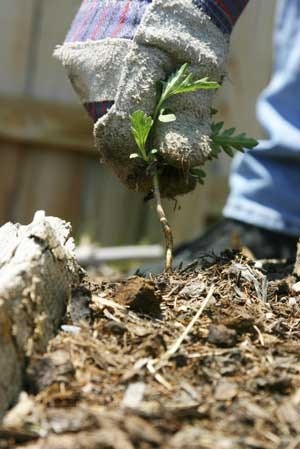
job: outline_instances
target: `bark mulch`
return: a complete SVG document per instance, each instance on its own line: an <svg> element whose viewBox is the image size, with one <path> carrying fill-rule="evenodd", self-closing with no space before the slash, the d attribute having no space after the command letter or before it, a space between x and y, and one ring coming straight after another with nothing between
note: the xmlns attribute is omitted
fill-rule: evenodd
<svg viewBox="0 0 300 449"><path fill-rule="evenodd" d="M206 261L201 268L191 266L183 270L150 278L133 277L119 282L93 282L85 278L81 287L74 291L62 331L51 340L46 354L34 356L28 363L26 384L18 404L6 416L0 432L0 448L57 449L153 449L300 449L300 290L296 277L276 265L269 264L259 268L239 254L228 253L221 258Z"/></svg>

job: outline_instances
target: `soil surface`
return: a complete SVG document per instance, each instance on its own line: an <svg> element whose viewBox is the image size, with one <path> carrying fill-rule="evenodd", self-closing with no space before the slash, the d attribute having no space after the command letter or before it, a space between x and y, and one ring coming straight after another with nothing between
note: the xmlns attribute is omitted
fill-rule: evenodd
<svg viewBox="0 0 300 449"><path fill-rule="evenodd" d="M193 266L171 274L164 274L148 279L134 277L118 282L92 282L87 277L74 292L62 330L50 343L46 354L33 357L28 363L26 384L18 404L6 415L0 434L0 449L23 447L30 449L148 449L152 448L177 449L300 449L300 290L297 277L290 275L285 267L269 264L260 269L242 256L229 253L218 259L205 261L201 269Z"/></svg>

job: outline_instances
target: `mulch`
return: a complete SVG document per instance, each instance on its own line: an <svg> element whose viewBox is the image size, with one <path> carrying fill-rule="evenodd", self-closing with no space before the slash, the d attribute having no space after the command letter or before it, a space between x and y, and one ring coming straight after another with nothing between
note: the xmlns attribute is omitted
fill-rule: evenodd
<svg viewBox="0 0 300 449"><path fill-rule="evenodd" d="M81 286L74 289L62 330L51 341L46 354L33 356L28 362L26 383L18 403L6 416L0 432L0 448L57 449L253 449L300 449L300 291L297 277L287 267L272 263L256 265L240 254L226 253L222 257L207 259L200 268L193 265L182 270L145 279L137 276L114 282L84 279Z"/></svg>

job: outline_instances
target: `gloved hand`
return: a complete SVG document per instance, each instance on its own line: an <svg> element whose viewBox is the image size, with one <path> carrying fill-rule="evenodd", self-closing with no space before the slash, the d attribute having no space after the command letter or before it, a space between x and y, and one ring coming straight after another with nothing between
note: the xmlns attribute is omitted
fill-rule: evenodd
<svg viewBox="0 0 300 449"><path fill-rule="evenodd" d="M192 73L199 79L207 76L213 81L221 81L225 72L225 64L228 45L228 38L192 0L154 0L146 9L132 41L121 39L106 39L95 42L87 42L61 47L56 53L67 67L72 81L85 103L89 103L91 99L86 93L93 96L93 101L107 102L111 107L106 114L99 118L95 126L96 141L103 160L110 166L121 180L132 189L147 192L151 189L151 179L141 161L129 159L130 154L135 151L135 145L130 128L130 115L137 110L142 110L151 116L157 100L157 83L165 79L185 62L189 63ZM173 196L190 191L195 187L195 180L188 173L190 167L203 164L210 154L210 107L214 95L212 91L200 91L172 97L167 105L177 116L176 122L158 124L154 138L154 145L158 150L166 164L160 176L160 182L163 196Z"/></svg>

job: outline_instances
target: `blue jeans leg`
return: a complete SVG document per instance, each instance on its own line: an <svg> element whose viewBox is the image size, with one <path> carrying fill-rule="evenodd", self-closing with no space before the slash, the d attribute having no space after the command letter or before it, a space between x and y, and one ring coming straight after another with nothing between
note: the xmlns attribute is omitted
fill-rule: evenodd
<svg viewBox="0 0 300 449"><path fill-rule="evenodd" d="M268 229L292 235L300 235L300 0L281 0L278 6L275 36L275 63L271 81L258 100L257 109L258 118L268 135L268 139L260 141L256 149L236 156L233 162L230 180L230 194L223 212L226 217L232 218Z"/></svg>

